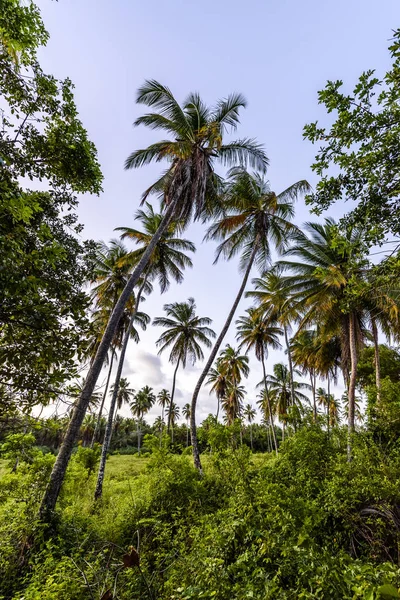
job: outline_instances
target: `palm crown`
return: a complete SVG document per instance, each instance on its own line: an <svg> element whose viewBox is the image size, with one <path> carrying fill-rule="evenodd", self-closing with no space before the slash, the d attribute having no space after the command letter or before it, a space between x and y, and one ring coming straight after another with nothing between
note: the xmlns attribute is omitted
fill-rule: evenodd
<svg viewBox="0 0 400 600"><path fill-rule="evenodd" d="M174 218L188 222L193 214L195 218L204 217L208 211L207 200L217 198L220 181L214 171L215 161L220 161L223 165L246 164L261 171L265 171L268 161L262 146L251 139L241 139L224 144L224 136L228 129L235 130L239 123L239 111L247 105L242 94L232 94L228 98L221 100L212 108L207 107L197 93L191 93L181 107L169 89L155 80L147 81L138 91L136 101L156 110L141 116L135 121L135 125L144 125L152 129L160 129L172 137L155 143L144 149L137 150L130 154L125 163L127 169L136 168L152 162L167 161L171 164L162 177L145 192L144 199L152 192L160 193L166 204L174 202Z"/></svg>

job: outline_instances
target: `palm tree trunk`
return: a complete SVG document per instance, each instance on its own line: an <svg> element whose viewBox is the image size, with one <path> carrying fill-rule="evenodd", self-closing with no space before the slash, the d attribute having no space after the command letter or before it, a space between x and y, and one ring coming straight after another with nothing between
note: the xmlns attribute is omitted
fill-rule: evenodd
<svg viewBox="0 0 400 600"><path fill-rule="evenodd" d="M137 443L138 455L140 455L140 422L140 418L138 415L137 422Z"/></svg>
<svg viewBox="0 0 400 600"><path fill-rule="evenodd" d="M113 393L110 405L109 413L106 430L103 443L97 481L94 498L96 501L102 496L102 487L105 473L105 469L107 454L111 443L113 422L116 410L119 388L127 347L130 337L134 319L138 311L141 298L147 279L147 275L146 275L140 288L137 296L134 309L132 312L129 324L124 337L118 364L117 371L114 383Z"/></svg>
<svg viewBox="0 0 400 600"><path fill-rule="evenodd" d="M348 392L348 441L347 450L348 460L351 461L351 438L355 428L355 392L357 372L357 354L356 331L355 316L353 312L349 316L349 339L350 349L351 371Z"/></svg>
<svg viewBox="0 0 400 600"><path fill-rule="evenodd" d="M107 378L106 385L103 395L94 432L91 441L90 448L93 449L94 444L97 438L100 426L100 423L104 406L105 401L107 394L111 375L113 364L115 353L114 349L112 349L112 353L109 370Z"/></svg>
<svg viewBox="0 0 400 600"><path fill-rule="evenodd" d="M275 431L272 415L272 409L270 401L268 388L266 380L266 374L265 361L264 352L262 352L262 363L263 371L264 385L266 396L269 414L269 418L272 431L273 440L276 454L278 453L278 449Z"/></svg>
<svg viewBox="0 0 400 600"><path fill-rule="evenodd" d="M217 398L217 408L216 419L216 423L218 423L218 419L220 407L220 400L218 395Z"/></svg>
<svg viewBox="0 0 400 600"><path fill-rule="evenodd" d="M312 390L313 400L313 420L315 424L317 417L316 392L316 380L315 373L313 369L310 369L310 378Z"/></svg>
<svg viewBox="0 0 400 600"><path fill-rule="evenodd" d="M169 414L168 415L168 419L167 432L169 433L171 429L172 419L172 409L174 396L175 392L176 382L177 371L180 363L180 357L177 362L176 367L174 371L172 388L171 393ZM173 442L173 437L172 440Z"/></svg>
<svg viewBox="0 0 400 600"><path fill-rule="evenodd" d="M330 381L329 374L328 372L327 379L327 388L328 392L327 405L327 433L329 439L330 433Z"/></svg>
<svg viewBox="0 0 400 600"><path fill-rule="evenodd" d="M251 450L253 450L253 445L252 428L252 424L250 421L250 440Z"/></svg>
<svg viewBox="0 0 400 600"><path fill-rule="evenodd" d="M292 405L294 408L295 404L294 381L293 372L293 367L292 358L289 340L287 330L287 326L288 325L284 324L284 332L285 342L287 350L289 368L290 378L291 400Z"/></svg>
<svg viewBox="0 0 400 600"><path fill-rule="evenodd" d="M244 291L252 268L259 244L258 238L254 244L253 250L238 293L225 323L219 336L216 341L205 366L195 387L193 394L191 405L191 435L194 463L201 475L202 469L198 444L196 424L196 406L199 393L203 383L215 359L221 345L227 333L235 313Z"/></svg>
<svg viewBox="0 0 400 600"><path fill-rule="evenodd" d="M375 374L376 380L376 396L377 408L381 407L380 406L381 398L381 379L380 358L379 343L378 332L375 318L371 318L372 332L373 333L374 349Z"/></svg>
<svg viewBox="0 0 400 600"><path fill-rule="evenodd" d="M186 445L188 448L189 444L189 419L188 419L186 424L187 426L187 441L186 439L187 443Z"/></svg>
<svg viewBox="0 0 400 600"><path fill-rule="evenodd" d="M157 231L145 251L137 266L130 277L114 309L107 326L93 362L90 368L80 397L76 405L63 442L52 470L39 510L39 518L44 521L51 518L63 482L70 457L94 389L104 363L107 353L114 338L125 307L140 277L147 266L155 248L172 219L178 198L177 194L169 205Z"/></svg>
<svg viewBox="0 0 400 600"><path fill-rule="evenodd" d="M285 421L283 421L282 424L282 442L284 441L285 437Z"/></svg>

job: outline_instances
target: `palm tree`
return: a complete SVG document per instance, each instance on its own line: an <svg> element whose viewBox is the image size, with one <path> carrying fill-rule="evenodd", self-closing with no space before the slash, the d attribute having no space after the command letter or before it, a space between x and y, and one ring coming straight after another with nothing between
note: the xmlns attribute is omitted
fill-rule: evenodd
<svg viewBox="0 0 400 600"><path fill-rule="evenodd" d="M233 425L235 419L240 418L242 414L243 404L243 400L245 396L246 392L244 386L239 385L236 382L228 383L227 392L222 402L222 407L225 413L225 419L228 426Z"/></svg>
<svg viewBox="0 0 400 600"><path fill-rule="evenodd" d="M216 421L218 421L219 411L221 402L226 394L228 382L224 371L221 365L221 362L217 360L216 367L211 368L208 375L208 379L206 384L212 384L212 387L210 389L210 395L213 391L216 395L217 399L217 406Z"/></svg>
<svg viewBox="0 0 400 600"><path fill-rule="evenodd" d="M164 421L162 417L158 416L155 420L153 426L155 431L158 432L159 436L160 443L160 447L161 449L162 441L162 434L164 425Z"/></svg>
<svg viewBox="0 0 400 600"><path fill-rule="evenodd" d="M267 375L266 381L269 387L269 393L274 407L279 419L282 423L282 440L284 440L285 432L285 427L290 418L295 425L304 409L303 408L302 402L310 403L308 397L299 391L303 389L311 389L309 384L293 381L295 403L292 405L292 393L291 386L292 384L288 367L282 363L274 364L273 371L273 375ZM300 375L300 372L295 369L293 374Z"/></svg>
<svg viewBox="0 0 400 600"><path fill-rule="evenodd" d="M192 260L183 251L195 251L194 245L189 241L173 237L178 227L174 224L170 224L164 231L155 245L142 278L134 307L123 342L120 355L114 386L114 390L111 401L110 416L111 421L107 433L107 440L112 434L112 419L118 392L118 387L121 376L131 329L134 321L137 317L139 305L143 293L151 291L152 287L150 281L156 278L160 284L161 294L168 289L171 277L179 284L183 279L183 268L192 266ZM129 265L135 264L140 261L151 244L162 220L161 215L155 214L150 204L146 203L146 211L142 210L137 211L135 219L140 221L143 227L143 232L130 228L121 228L124 232L122 236L132 239L141 247L121 260ZM98 483L96 487L95 498L100 498L102 491L102 481L99 474L104 472L107 448L103 448L99 471Z"/></svg>
<svg viewBox="0 0 400 600"><path fill-rule="evenodd" d="M187 448L189 445L189 434L190 414L190 405L189 403L185 404L182 410L183 417L186 419L187 437Z"/></svg>
<svg viewBox="0 0 400 600"><path fill-rule="evenodd" d="M278 450L275 432L272 420L272 410L270 403L268 388L266 381L266 373L265 360L268 356L268 347L270 346L274 349L278 349L282 346L279 341L279 335L282 335L282 329L278 327L271 325L269 320L267 320L265 316L255 309L247 309L247 316L240 317L236 322L237 326L237 333L236 338L241 342L239 348L246 347L246 354L253 348L257 359L261 362L263 370L263 377L265 389L266 400L269 405L268 411L271 421L271 427L275 449L276 453Z"/></svg>
<svg viewBox="0 0 400 600"><path fill-rule="evenodd" d="M156 400L156 396L153 392L152 388L146 385L136 394L131 405L131 410L133 414L137 420L137 442L138 453L140 456L140 423L144 416L152 407Z"/></svg>
<svg viewBox="0 0 400 600"><path fill-rule="evenodd" d="M52 471L39 511L41 519L47 519L54 509L78 432L86 411L88 403L113 340L121 315L135 287L146 268L154 250L163 233L172 221L188 223L192 215L195 219L204 218L213 213L215 206L219 203L218 192L220 181L214 170L215 162L220 161L226 166L237 164L249 165L263 172L267 168L268 161L263 148L253 140L243 139L224 144L223 139L227 130L235 130L239 123L239 110L247 104L241 95L235 94L218 102L212 110L206 107L197 94L190 94L182 108L167 88L155 81L148 81L138 90L137 103L152 107L156 111L140 117L135 124L143 124L152 129L160 129L171 134L173 139L159 142L132 153L126 161L126 168L136 168L154 161L166 160L169 164L168 170L145 194L145 199L150 192L161 193L165 207L164 218L131 275L115 306L87 376L85 387L78 402Z"/></svg>
<svg viewBox="0 0 400 600"><path fill-rule="evenodd" d="M280 267L291 272L285 279L285 285L291 288L293 299L301 311L300 329L318 323L321 334L328 339L336 335L340 338L341 354L341 366L348 391L348 457L351 458L351 436L354 429L355 403L355 391L357 372L358 355L364 341L366 316L365 311L366 303L362 290L364 286L368 263L366 259L362 230L352 227L339 231L334 219L326 219L325 223L307 223L304 228L310 235L309 238L303 230L296 233L294 244L286 253L297 258L296 262L280 261Z"/></svg>
<svg viewBox="0 0 400 600"><path fill-rule="evenodd" d="M257 405L262 413L263 417L263 423L267 428L267 437L269 449L276 452L276 447L274 447L273 439L277 440L276 439L274 420L275 406L268 392L268 396L265 388L268 387L267 386L265 377L264 382L264 388L258 396ZM272 428L272 436L270 432Z"/></svg>
<svg viewBox="0 0 400 600"><path fill-rule="evenodd" d="M243 411L243 415L247 420L249 424L250 428L250 436L251 450L253 450L253 446L252 427L252 422L253 422L256 415L256 411L252 406L252 405L248 403L245 407Z"/></svg>
<svg viewBox="0 0 400 600"><path fill-rule="evenodd" d="M169 391L165 389L163 389L158 393L157 398L158 404L161 406L162 410L161 420L162 422L161 431L160 442L160 446L161 448L161 443L164 424L164 421L165 407L169 405L171 398Z"/></svg>
<svg viewBox="0 0 400 600"><path fill-rule="evenodd" d="M180 416L180 410L178 406L175 402L171 402L167 408L168 423L169 421L171 428L171 441L173 445L174 439L174 425L179 418Z"/></svg>
<svg viewBox="0 0 400 600"><path fill-rule="evenodd" d="M170 405L173 405L177 371L181 363L184 369L189 358L193 366L197 360L203 360L204 356L201 345L211 348L211 343L210 338L215 338L215 332L207 326L213 322L209 317L198 317L196 314L196 305L193 298L189 298L187 302L176 302L164 305L164 310L167 316L154 318L153 325L167 328L156 342L156 344L159 348L159 355L168 348L172 347L170 352L169 361L176 366L174 371L172 388L171 393ZM168 423L168 432L171 428L171 422L169 418Z"/></svg>
<svg viewBox="0 0 400 600"><path fill-rule="evenodd" d="M294 402L293 375L293 364L292 355L289 337L293 322L297 320L298 316L298 312L295 304L290 295L290 291L289 287L285 286L281 276L277 269L273 269L264 273L261 278L256 278L252 280L255 289L246 293L246 297L252 297L258 306L258 310L272 326L278 324L283 330L290 375L292 403Z"/></svg>
<svg viewBox="0 0 400 600"><path fill-rule="evenodd" d="M268 183L258 173L250 174L242 168L231 169L224 193L224 211L221 218L209 228L205 238L221 241L217 249L215 262L223 255L228 260L240 254L240 267L244 274L240 288L224 325L194 390L192 401L191 430L194 461L196 467L201 471L201 463L197 441L195 415L197 398L201 387L212 365L233 318L246 286L252 268L254 263L263 273L270 261L272 244L278 251L284 250L295 227L289 222L294 213L293 201L299 194L310 190L307 181L300 181L278 195L271 191Z"/></svg>
<svg viewBox="0 0 400 600"><path fill-rule="evenodd" d="M129 382L127 378L121 378L118 388L115 415L118 409L119 411L124 403L129 404L133 395L135 394L135 390L129 387ZM115 384L110 387L113 392Z"/></svg>

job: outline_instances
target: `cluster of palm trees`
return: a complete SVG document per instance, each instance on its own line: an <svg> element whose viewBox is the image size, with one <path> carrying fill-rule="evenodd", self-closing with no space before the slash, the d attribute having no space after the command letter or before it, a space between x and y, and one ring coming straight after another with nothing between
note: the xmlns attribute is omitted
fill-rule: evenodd
<svg viewBox="0 0 400 600"><path fill-rule="evenodd" d="M193 243L181 237L192 219L210 223L204 239L219 241L215 260L239 258L242 280L219 336L209 327L211 320L207 317L196 317L194 300L165 305L166 316L154 318L153 323L166 329L157 342L160 353L170 347L170 360L176 367L169 401L169 428L178 368L203 358L203 348L212 348L193 392L189 411L194 464L202 472L196 429L196 404L201 387L208 377L224 410L228 424L241 414L244 392L241 381L246 375L246 354L252 349L263 367L262 404L264 416L269 422L273 447L278 450L273 419L278 414L283 426L290 422L296 427L301 418L302 389L309 384L313 398L313 413L316 420L318 398L317 377L327 381L328 414L330 415L330 386L340 367L347 388L349 433L354 429L355 391L359 350L368 337L368 325L377 348L378 326L386 333L397 331L397 302L390 290L374 285L374 270L368 260L361 230L351 229L339 231L332 219L320 224L308 224L301 230L293 224L295 198L311 189L306 181L299 181L277 195L264 178L268 163L263 147L251 138L225 142L226 134L237 129L240 110L247 105L241 94L233 94L209 109L197 94L190 94L181 107L167 87L155 81L147 81L138 91L137 102L151 109L134 123L163 131L168 138L132 153L126 160L126 169L138 168L153 162L165 161L168 169L143 193L144 208L135 213L142 229L120 228L123 240L130 239L137 248L126 252L122 241L113 241L109 249L101 248L94 290L94 334L91 346L91 362L81 394L76 404L42 503L41 514L44 518L54 508L77 435L103 366L109 364L106 386L118 352L118 364L103 447L96 497L101 495L105 464L127 345L132 337L138 339L137 327L146 328L150 318L139 310L143 296L151 293L156 281L162 294L172 281L182 282L184 268L193 266L187 253L195 251ZM229 346L218 355L254 268L260 272L248 294L256 305L238 320L238 352ZM286 349L288 365L276 365L273 376L266 373L265 362L269 348L279 348L281 335ZM310 384L295 382L296 367L309 376ZM148 200L153 193L161 199L161 212L156 212ZM224 180L215 172L217 161L230 168ZM271 267L273 251L285 256ZM377 388L379 393L379 359L376 355ZM112 261L113 277L107 276ZM239 364L239 349L245 352Z"/></svg>

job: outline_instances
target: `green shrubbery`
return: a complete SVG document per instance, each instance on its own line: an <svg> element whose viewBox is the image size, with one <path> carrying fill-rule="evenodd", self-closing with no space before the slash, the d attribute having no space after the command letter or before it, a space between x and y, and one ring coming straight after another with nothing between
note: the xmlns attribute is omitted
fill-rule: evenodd
<svg viewBox="0 0 400 600"><path fill-rule="evenodd" d="M108 588L121 600L136 598L163 599L216 598L220 600L312 598L348 599L359 598L374 600L398 597L400 581L398 537L400 494L400 447L395 444L390 449L379 446L371 437L359 436L354 439L354 458L350 464L346 459L346 440L339 431L328 441L326 432L311 428L302 430L286 441L280 455L252 455L246 446L234 450L214 449L205 459L205 475L201 480L192 466L190 457L173 455L147 440L153 452L142 472L133 471L130 477L118 467L118 461L137 463L136 457L111 457L110 474L102 501L93 508L94 477L84 448L79 449L71 461L57 519L51 530L43 531L32 519L54 457L41 454L29 462L20 462L17 473L5 475L0 481L1 598L16 600L85 600L92 597L99 600ZM124 568L123 561L129 561L130 545L139 549L140 563ZM220 435L215 431L216 446Z"/></svg>

